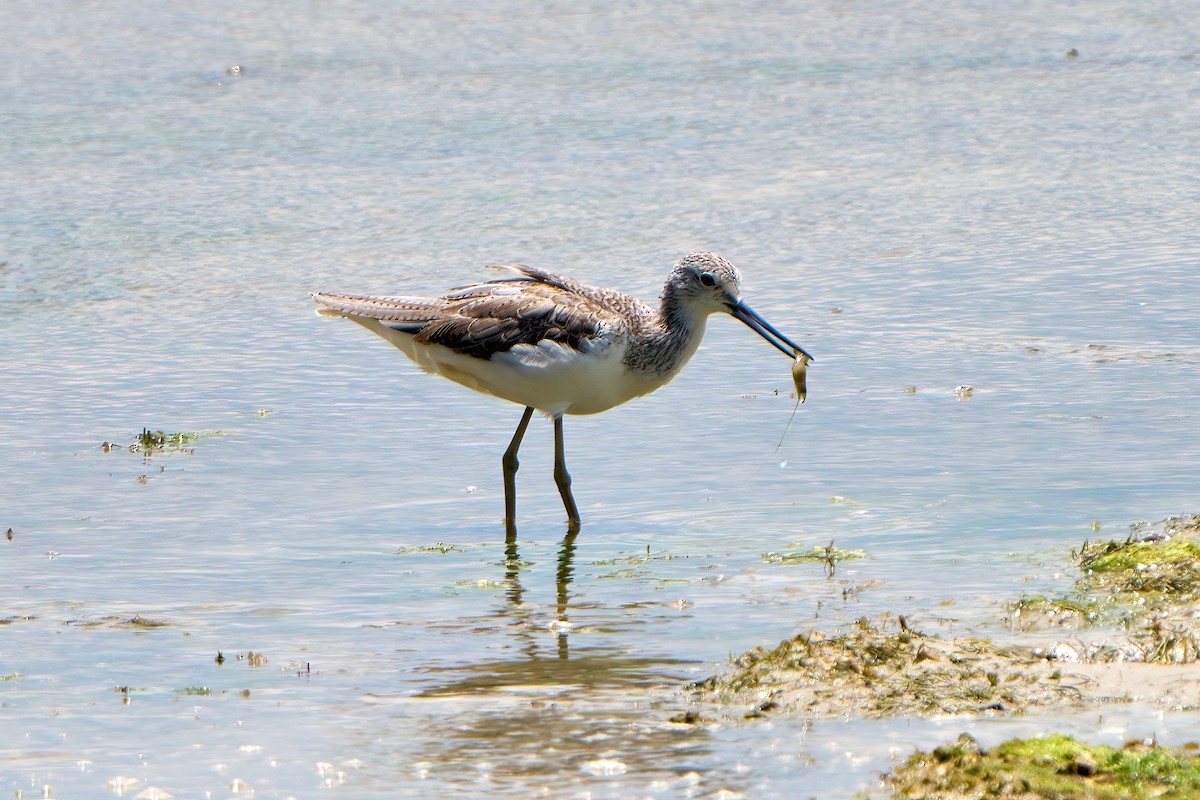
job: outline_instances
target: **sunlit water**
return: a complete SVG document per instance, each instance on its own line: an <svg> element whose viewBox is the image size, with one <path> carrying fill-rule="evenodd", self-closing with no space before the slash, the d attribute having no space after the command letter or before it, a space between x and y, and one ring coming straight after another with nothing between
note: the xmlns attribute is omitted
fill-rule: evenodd
<svg viewBox="0 0 1200 800"><path fill-rule="evenodd" d="M1195 719L1138 705L1024 720L764 721L691 726L668 721L688 706L683 684L719 671L732 653L886 610L933 630L1005 636L1004 605L1023 592L1065 585L1067 554L1093 531L1121 537L1131 522L1200 509L1199 328L1200 19L1191 3L990 4L864 3L816 8L488 3L452 10L387 4L9 2L0 5L0 292L0 527L15 534L0 543L0 769L4 791L31 797L153 796L150 787L181 797L380 797L453 795L844 797L870 789L893 760L969 729L986 743L1053 728L1116 743L1129 736L1194 737ZM550 471L550 425L536 422L521 455L518 553L504 552L499 461L520 409L420 374L397 352L352 324L313 315L308 290L433 291L478 277L483 264L521 260L654 297L671 262L690 249L717 249L743 267L747 302L814 353L807 401L778 445L793 407L787 361L736 322L715 318L694 363L665 390L598 417L568 419L567 448L585 528L570 547ZM767 564L762 555L829 543L870 554L827 577L820 564ZM144 456L124 450L142 429L212 432L180 452Z"/></svg>

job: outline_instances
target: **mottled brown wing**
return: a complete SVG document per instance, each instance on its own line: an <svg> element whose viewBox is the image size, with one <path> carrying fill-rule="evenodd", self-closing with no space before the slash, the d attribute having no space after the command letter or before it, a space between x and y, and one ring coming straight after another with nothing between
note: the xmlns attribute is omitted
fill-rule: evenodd
<svg viewBox="0 0 1200 800"><path fill-rule="evenodd" d="M534 281L518 279L492 282L462 288L444 297L439 317L423 325L414 335L414 341L441 345L471 356L487 359L497 353L506 352L518 345L535 345L549 340L577 350L583 343L600 335L603 326L612 320L611 312L582 297L560 287Z"/></svg>

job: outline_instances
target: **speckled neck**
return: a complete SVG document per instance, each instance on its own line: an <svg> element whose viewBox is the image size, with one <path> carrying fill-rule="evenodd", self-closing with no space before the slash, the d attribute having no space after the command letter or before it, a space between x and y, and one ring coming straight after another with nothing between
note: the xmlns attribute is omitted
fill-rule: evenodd
<svg viewBox="0 0 1200 800"><path fill-rule="evenodd" d="M697 309L685 301L668 282L664 290L659 309L640 333L631 340L623 362L631 369L653 376L671 376L682 368L695 352L703 336L707 314L697 313Z"/></svg>

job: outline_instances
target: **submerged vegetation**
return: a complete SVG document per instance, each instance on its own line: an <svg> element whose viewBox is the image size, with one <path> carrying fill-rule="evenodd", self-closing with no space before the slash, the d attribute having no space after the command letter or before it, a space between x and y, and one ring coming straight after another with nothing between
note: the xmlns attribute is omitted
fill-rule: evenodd
<svg viewBox="0 0 1200 800"><path fill-rule="evenodd" d="M777 553L773 552L764 553L762 559L769 563L785 563L822 562L828 564L844 561L862 559L867 557L866 551L859 549L846 550L834 547L834 542L826 546L814 546L806 550Z"/></svg>
<svg viewBox="0 0 1200 800"><path fill-rule="evenodd" d="M1066 735L1052 735L1028 739L1011 739L985 752L971 736L963 734L953 744L914 754L883 778L895 797L931 800L961 800L984 797L1005 797L1035 800L1042 798L1061 800L1138 800L1156 798L1183 800L1200 796L1200 760L1195 743L1175 750L1152 743L1130 742L1121 748L1081 743Z"/></svg>
<svg viewBox="0 0 1200 800"><path fill-rule="evenodd" d="M449 543L438 542L431 545L427 544L402 546L396 552L400 555L406 555L416 553L437 553L443 555L453 552L464 552L467 548L463 546Z"/></svg>
<svg viewBox="0 0 1200 800"><path fill-rule="evenodd" d="M226 431L216 430L168 433L161 430L151 430L143 427L142 432L135 437L133 442L128 445L122 445L106 441L102 443L101 448L105 453L117 449L122 449L148 457L158 454L175 453L190 454L194 453L194 443L207 438L227 435Z"/></svg>
<svg viewBox="0 0 1200 800"><path fill-rule="evenodd" d="M1123 633L1119 642L1088 645L1078 656L1081 660L1104 661L1142 661L1158 663L1188 663L1200 660L1200 516L1191 515L1166 519L1158 526L1139 526L1123 541L1086 542L1074 557L1081 573L1069 592L1057 598L1038 595L1022 597L1012 605L1010 619L1016 627L1026 628L1052 625L1076 629L1119 626Z"/></svg>
<svg viewBox="0 0 1200 800"><path fill-rule="evenodd" d="M160 430L152 432L144 428L142 432L137 438L135 445L139 450L146 451L173 449L182 449L190 443L199 438L199 434L182 432L168 434Z"/></svg>

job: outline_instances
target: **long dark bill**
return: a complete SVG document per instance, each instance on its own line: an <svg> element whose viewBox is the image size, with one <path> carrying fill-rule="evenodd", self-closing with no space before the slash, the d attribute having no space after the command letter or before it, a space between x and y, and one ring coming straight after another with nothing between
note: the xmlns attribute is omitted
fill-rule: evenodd
<svg viewBox="0 0 1200 800"><path fill-rule="evenodd" d="M729 313L734 317L745 324L782 352L792 358L797 354L802 354L812 361L816 361L806 350L786 337L740 299L737 303L729 303Z"/></svg>

